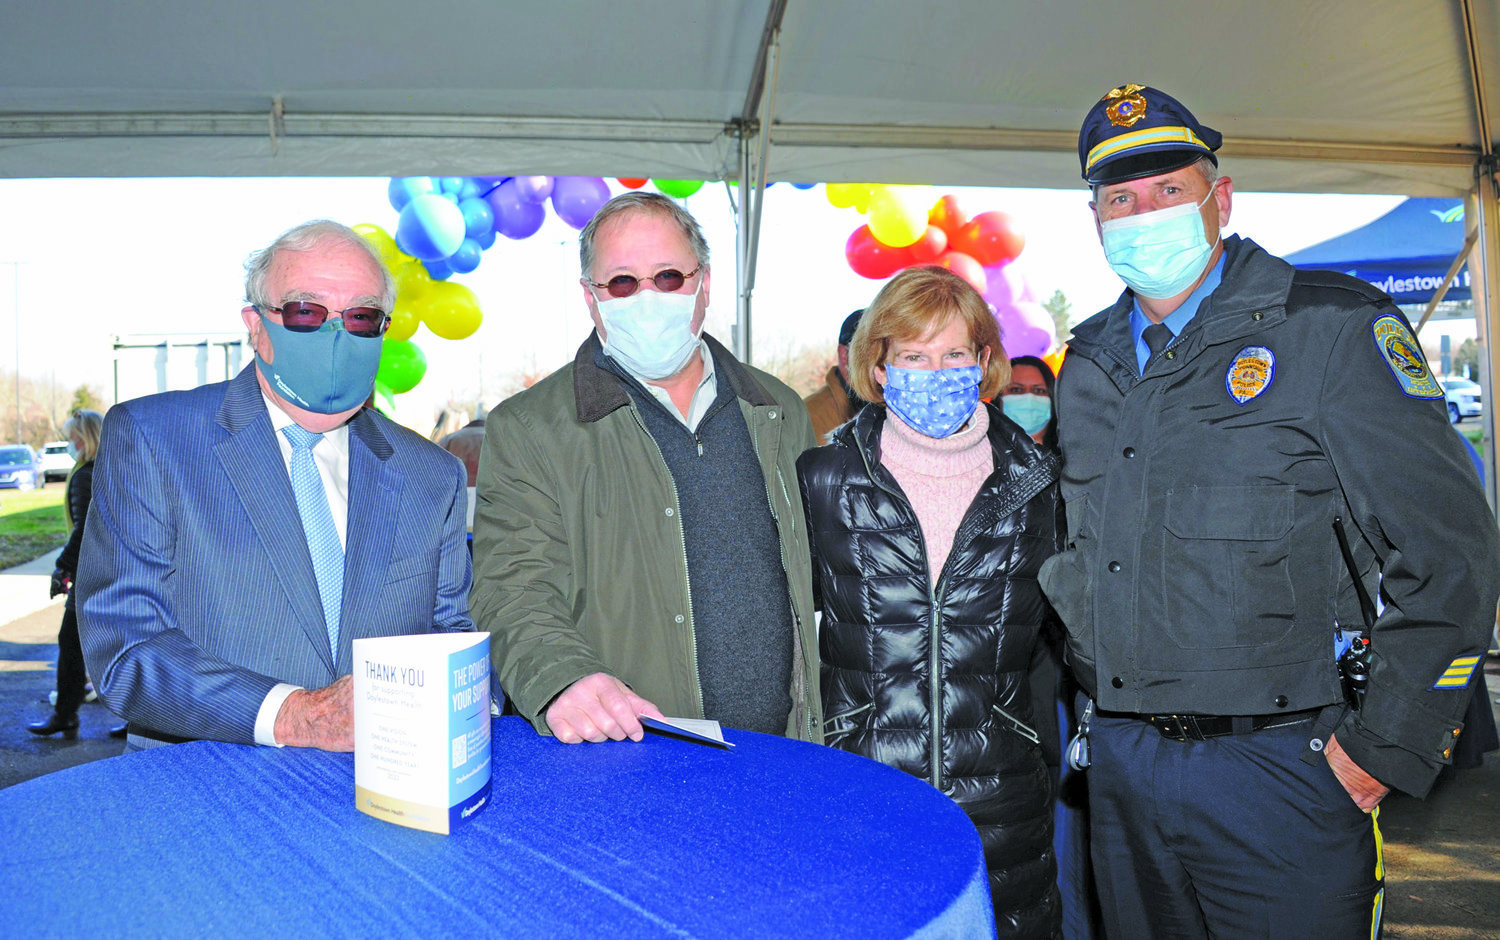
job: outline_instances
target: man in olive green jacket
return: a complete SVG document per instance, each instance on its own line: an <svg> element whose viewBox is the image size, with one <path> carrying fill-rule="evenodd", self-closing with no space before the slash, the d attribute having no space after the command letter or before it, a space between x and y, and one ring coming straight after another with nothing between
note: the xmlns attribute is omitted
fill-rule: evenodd
<svg viewBox="0 0 1500 940"><path fill-rule="evenodd" d="M629 192L603 207L580 236L585 299L596 327L571 364L497 407L489 416L478 482L471 612L478 626L491 632L494 671L517 708L539 730L567 742L641 739L640 715L711 718L726 725L820 741L822 730L808 537L795 474L795 459L814 442L808 415L795 393L772 376L742 364L702 330L710 283L707 247L693 218L665 197Z"/></svg>

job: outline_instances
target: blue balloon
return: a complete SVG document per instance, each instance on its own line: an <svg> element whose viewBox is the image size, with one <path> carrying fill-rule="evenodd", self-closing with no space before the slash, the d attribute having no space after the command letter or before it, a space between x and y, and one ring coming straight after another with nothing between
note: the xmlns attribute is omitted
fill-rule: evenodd
<svg viewBox="0 0 1500 940"><path fill-rule="evenodd" d="M476 239L484 233L492 233L494 229L494 215L490 204L481 198L466 198L459 201L458 205L465 221L465 232L467 237Z"/></svg>
<svg viewBox="0 0 1500 940"><path fill-rule="evenodd" d="M434 188L431 178L425 177L396 177L391 179L388 188L388 199L393 209L399 212L416 196L432 193Z"/></svg>
<svg viewBox="0 0 1500 940"><path fill-rule="evenodd" d="M457 193L462 188L465 178L461 177L444 177L438 179L438 190L444 194Z"/></svg>
<svg viewBox="0 0 1500 940"><path fill-rule="evenodd" d="M457 192L460 202L467 199L480 197L484 191L477 180L472 178L465 178L463 184Z"/></svg>
<svg viewBox="0 0 1500 940"><path fill-rule="evenodd" d="M474 241L479 245L482 250L487 250L493 246L496 240L496 233L492 227L490 230L481 236L474 237Z"/></svg>
<svg viewBox="0 0 1500 940"><path fill-rule="evenodd" d="M395 235L396 243L401 250L425 262L445 259L458 249L465 236L465 219L457 205L440 195L428 194L415 197L401 211Z"/></svg>
<svg viewBox="0 0 1500 940"><path fill-rule="evenodd" d="M433 280L447 280L453 275L454 271L445 261L424 261L421 262L426 269Z"/></svg>
<svg viewBox="0 0 1500 940"><path fill-rule="evenodd" d="M478 267L482 257L482 247L473 239L466 238L455 253L448 258L445 263L456 273L463 274L470 273Z"/></svg>
<svg viewBox="0 0 1500 940"><path fill-rule="evenodd" d="M801 190L806 190L814 188L818 184L814 183L790 183L795 188Z"/></svg>

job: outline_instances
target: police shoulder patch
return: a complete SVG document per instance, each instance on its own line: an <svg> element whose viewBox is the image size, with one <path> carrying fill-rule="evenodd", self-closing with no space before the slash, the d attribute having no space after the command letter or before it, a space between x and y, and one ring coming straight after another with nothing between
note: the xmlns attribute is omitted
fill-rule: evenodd
<svg viewBox="0 0 1500 940"><path fill-rule="evenodd" d="M1387 363L1396 381L1407 396L1422 399L1442 399L1445 393L1430 371L1416 339L1406 325L1399 317L1388 315L1376 319L1371 326L1372 334L1377 350Z"/></svg>
<svg viewBox="0 0 1500 940"><path fill-rule="evenodd" d="M1242 405L1262 394L1271 384L1275 377L1276 361L1274 354L1269 348L1262 346L1246 346L1238 352L1226 372L1226 388L1231 398Z"/></svg>

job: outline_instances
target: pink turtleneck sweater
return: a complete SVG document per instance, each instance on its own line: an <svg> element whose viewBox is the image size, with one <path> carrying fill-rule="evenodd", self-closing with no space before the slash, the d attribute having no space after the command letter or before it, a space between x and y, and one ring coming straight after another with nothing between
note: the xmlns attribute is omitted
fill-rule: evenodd
<svg viewBox="0 0 1500 940"><path fill-rule="evenodd" d="M989 421L987 409L980 403L966 427L946 438L932 438L915 431L890 409L881 434L881 462L893 475L910 501L920 524L928 555L931 580L935 585L950 551L958 527L984 481L994 469L994 457L987 438Z"/></svg>

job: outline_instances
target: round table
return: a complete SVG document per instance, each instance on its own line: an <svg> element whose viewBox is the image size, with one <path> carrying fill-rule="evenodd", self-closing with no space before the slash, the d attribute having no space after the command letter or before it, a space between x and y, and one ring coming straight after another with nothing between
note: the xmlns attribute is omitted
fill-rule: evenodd
<svg viewBox="0 0 1500 940"><path fill-rule="evenodd" d="M994 928L980 841L961 809L924 782L877 763L824 747L746 732L726 731L732 752L649 734L645 741L568 746L539 735L518 717L494 722L492 801L449 837L407 829L361 814L353 804L353 755L199 742L143 751L68 769L0 790L5 845L0 854L0 886L7 936L299 935L303 936L952 937L992 936Z"/></svg>

